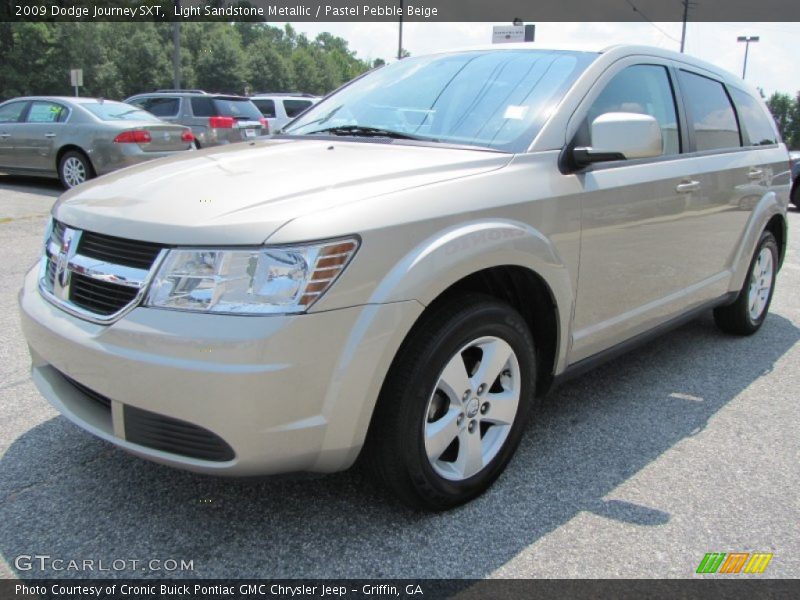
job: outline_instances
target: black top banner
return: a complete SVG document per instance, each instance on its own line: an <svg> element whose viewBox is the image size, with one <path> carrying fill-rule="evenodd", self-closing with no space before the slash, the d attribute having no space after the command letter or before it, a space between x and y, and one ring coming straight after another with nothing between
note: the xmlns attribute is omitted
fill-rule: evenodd
<svg viewBox="0 0 800 600"><path fill-rule="evenodd" d="M685 0L382 0L52 0L0 0L0 21L289 21L293 22L308 21L330 22L345 21L395 21L399 20L423 22L511 22L516 19L533 22L576 21L624 22L629 21L674 22L683 20L685 12L689 21L714 22L745 22L800 21L800 0L704 0L697 2Z"/></svg>

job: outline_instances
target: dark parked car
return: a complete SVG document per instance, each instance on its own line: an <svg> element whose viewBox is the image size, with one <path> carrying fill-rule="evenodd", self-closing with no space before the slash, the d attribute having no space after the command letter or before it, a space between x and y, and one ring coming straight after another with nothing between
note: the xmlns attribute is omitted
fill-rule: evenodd
<svg viewBox="0 0 800 600"><path fill-rule="evenodd" d="M166 123L144 111L123 103L92 98L50 97L18 97L0 104L0 172L59 178L65 188L71 188L95 176L144 161L169 155L190 149L194 138L188 128Z"/></svg>
<svg viewBox="0 0 800 600"><path fill-rule="evenodd" d="M147 111L166 121L190 127L195 138L195 148L220 145L253 139L269 133L269 124L258 109L249 98L232 95L209 94L201 90L188 90L182 91L168 90L141 94L130 97L125 101Z"/></svg>

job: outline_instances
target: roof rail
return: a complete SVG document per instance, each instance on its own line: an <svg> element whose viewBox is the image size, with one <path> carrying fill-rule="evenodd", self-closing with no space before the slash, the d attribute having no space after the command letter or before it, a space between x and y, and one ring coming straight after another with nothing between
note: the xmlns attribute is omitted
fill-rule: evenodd
<svg viewBox="0 0 800 600"><path fill-rule="evenodd" d="M152 93L188 93L203 94L207 94L207 92L203 90L197 89L157 89Z"/></svg>
<svg viewBox="0 0 800 600"><path fill-rule="evenodd" d="M268 95L271 96L289 96L302 97L315 98L319 96L310 93L290 92L257 92L255 93L251 93L250 96Z"/></svg>

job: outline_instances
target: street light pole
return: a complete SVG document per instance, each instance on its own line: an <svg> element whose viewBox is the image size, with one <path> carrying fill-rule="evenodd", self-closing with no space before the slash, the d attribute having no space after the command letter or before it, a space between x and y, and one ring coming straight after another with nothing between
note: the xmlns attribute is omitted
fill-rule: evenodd
<svg viewBox="0 0 800 600"><path fill-rule="evenodd" d="M173 24L173 87L176 89L181 89L181 23L176 20ZM180 0L174 0L175 14L179 13L181 7Z"/></svg>
<svg viewBox="0 0 800 600"><path fill-rule="evenodd" d="M737 42L742 42L746 45L742 75L742 78L745 79L747 67L749 51L749 45L752 41L753 43L761 41L759 36L740 36L737 38Z"/></svg>
<svg viewBox="0 0 800 600"><path fill-rule="evenodd" d="M402 54L403 48L402 49L403 29L403 22L404 4L404 0L401 0L400 5L401 11L399 19L399 30L398 51L397 56L398 60L403 58Z"/></svg>

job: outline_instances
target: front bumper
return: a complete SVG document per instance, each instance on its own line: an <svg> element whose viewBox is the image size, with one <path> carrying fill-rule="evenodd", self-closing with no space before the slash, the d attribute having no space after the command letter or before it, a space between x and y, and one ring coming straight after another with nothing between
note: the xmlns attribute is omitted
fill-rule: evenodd
<svg viewBox="0 0 800 600"><path fill-rule="evenodd" d="M20 298L23 329L31 351L33 379L43 395L64 415L88 431L141 457L195 471L237 475L265 474L303 470L330 472L349 467L360 450L383 378L405 335L424 307L415 301L356 307L304 315L251 317L199 314L138 307L110 326L98 325L71 316L40 297L35 267L28 273ZM126 411L151 413L201 428L219 438L232 448L232 456L221 460L208 460L162 450L127 440ZM95 400L103 397L108 406Z"/></svg>

